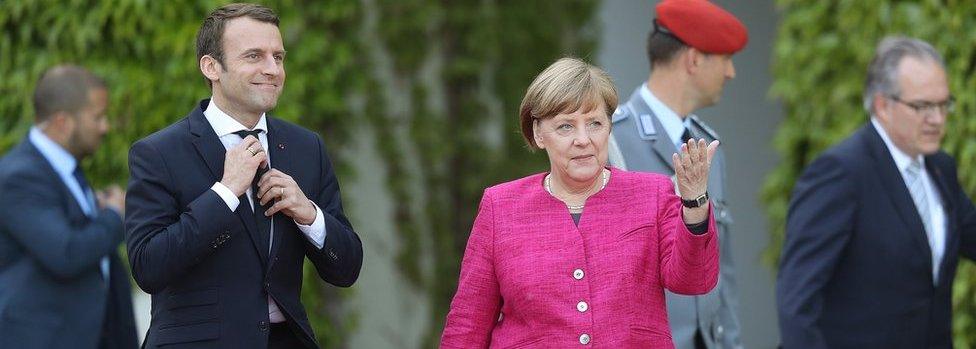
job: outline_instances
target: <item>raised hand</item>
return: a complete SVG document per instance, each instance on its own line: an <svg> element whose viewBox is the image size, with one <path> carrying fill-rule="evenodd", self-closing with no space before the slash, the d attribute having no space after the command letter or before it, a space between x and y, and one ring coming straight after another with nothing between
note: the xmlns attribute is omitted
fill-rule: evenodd
<svg viewBox="0 0 976 349"><path fill-rule="evenodd" d="M259 140L253 136L248 135L241 143L234 147L227 150L225 156L223 178L219 181L234 193L238 197L242 195L250 188L252 181L259 166L265 166L267 156Z"/></svg>
<svg viewBox="0 0 976 349"><path fill-rule="evenodd" d="M312 203L305 195L292 177L276 169L270 169L258 182L258 191L257 196L260 200L260 204L264 205L270 202L275 202L264 214L270 216L280 211L302 225L311 225L314 221L318 212Z"/></svg>
<svg viewBox="0 0 976 349"><path fill-rule="evenodd" d="M694 200L706 193L711 162L719 144L717 139L706 145L705 139L689 139L687 143L681 145L680 154L676 153L672 156L678 190L679 194L683 200ZM699 223L707 219L709 203L700 207L694 208L683 207L684 217L685 222L689 224Z"/></svg>
<svg viewBox="0 0 976 349"><path fill-rule="evenodd" d="M118 185L112 184L106 188L95 193L98 203L101 208L109 208L124 216L125 200L125 192Z"/></svg>

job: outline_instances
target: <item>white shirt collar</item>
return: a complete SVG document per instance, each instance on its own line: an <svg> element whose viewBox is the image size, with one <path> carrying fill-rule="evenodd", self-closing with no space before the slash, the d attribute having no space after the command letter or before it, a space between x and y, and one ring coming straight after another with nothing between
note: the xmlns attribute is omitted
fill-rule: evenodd
<svg viewBox="0 0 976 349"><path fill-rule="evenodd" d="M216 133L219 138L241 130L251 130L227 114L216 105L211 97L208 106L204 112L205 117ZM267 134L268 130L267 126L266 113L263 113L254 128L256 130L261 129Z"/></svg>
<svg viewBox="0 0 976 349"><path fill-rule="evenodd" d="M871 117L871 123L879 134L887 147L898 169L903 172L909 167L912 161L911 157L896 146L891 140L887 134L886 130L882 126L874 117ZM919 155L916 158L924 169L925 164L923 156Z"/></svg>
<svg viewBox="0 0 976 349"><path fill-rule="evenodd" d="M640 87L640 93L645 102L661 123L672 144L677 144L680 140L685 128L688 124L690 118L686 118L682 119L679 115L657 98L650 90L646 82Z"/></svg>
<svg viewBox="0 0 976 349"><path fill-rule="evenodd" d="M29 138L31 142L59 174L71 178L78 164L74 156L72 155L59 144L51 139L35 126L29 130Z"/></svg>

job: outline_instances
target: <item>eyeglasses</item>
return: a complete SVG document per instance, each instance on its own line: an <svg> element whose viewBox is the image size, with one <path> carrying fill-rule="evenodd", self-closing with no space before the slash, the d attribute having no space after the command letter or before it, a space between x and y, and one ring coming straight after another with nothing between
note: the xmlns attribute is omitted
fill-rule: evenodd
<svg viewBox="0 0 976 349"><path fill-rule="evenodd" d="M888 96L889 99L907 106L913 110L916 114L925 115L946 115L954 111L955 104L954 97L950 96L947 100L941 102L921 101L906 101L902 100L897 96Z"/></svg>

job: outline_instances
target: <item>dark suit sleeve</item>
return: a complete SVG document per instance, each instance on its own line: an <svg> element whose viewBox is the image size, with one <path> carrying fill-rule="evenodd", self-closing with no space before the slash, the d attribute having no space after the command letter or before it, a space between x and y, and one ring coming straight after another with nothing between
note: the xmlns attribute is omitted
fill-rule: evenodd
<svg viewBox="0 0 976 349"><path fill-rule="evenodd" d="M957 216L959 220L960 234L960 247L959 254L973 261L976 261L976 209L964 189L959 186L957 168L955 162L951 157L945 155L946 161L946 166L951 177L949 180L957 185L952 187L954 192L952 194L956 195L955 202L958 206L957 211Z"/></svg>
<svg viewBox="0 0 976 349"><path fill-rule="evenodd" d="M961 207L959 213L962 220L960 225L961 229L960 244L960 254L972 261L976 262L976 211L971 200L961 189L958 193L959 197L958 201Z"/></svg>
<svg viewBox="0 0 976 349"><path fill-rule="evenodd" d="M310 197L323 212L326 230L326 238L322 249L317 248L306 240L306 254L315 266L320 277L331 284L342 287L350 287L358 278L363 260L363 251L361 241L343 212L340 194L340 189L333 168L321 139L316 137L319 152L321 177L319 184L315 193Z"/></svg>
<svg viewBox="0 0 976 349"><path fill-rule="evenodd" d="M228 233L236 218L234 214L214 191L206 190L185 207L180 207L173 192L172 175L159 153L150 143L138 142L130 150L129 158L130 178L126 199L126 216L125 223L128 254L134 278L139 286L148 293L152 294L164 288L175 278L213 252L212 243L221 232Z"/></svg>
<svg viewBox="0 0 976 349"><path fill-rule="evenodd" d="M777 281L777 302L782 342L785 349L798 348L826 349L827 345L818 326L822 314L823 302L823 289L831 277L852 233L856 202L854 195L856 186L855 180L839 161L829 156L824 156L814 161L804 172L795 187L787 218L786 234Z"/></svg>
<svg viewBox="0 0 976 349"><path fill-rule="evenodd" d="M58 279L69 279L96 269L101 258L112 252L122 240L122 218L114 211L106 209L100 210L94 218L82 227L73 227L64 209L63 195L58 195L57 191L62 185L38 174L22 172L13 174L0 183L0 190L3 194L3 198L0 202L0 222L4 228L26 251L43 268Z"/></svg>

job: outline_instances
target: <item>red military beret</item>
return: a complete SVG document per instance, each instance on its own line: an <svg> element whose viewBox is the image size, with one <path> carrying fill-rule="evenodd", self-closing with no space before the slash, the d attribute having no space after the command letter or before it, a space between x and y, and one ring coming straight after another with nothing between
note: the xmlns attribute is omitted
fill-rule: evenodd
<svg viewBox="0 0 976 349"><path fill-rule="evenodd" d="M706 53L727 54L732 54L742 49L748 41L747 29L735 16L706 0L664 0L656 5L657 22L673 35L688 45Z"/></svg>

